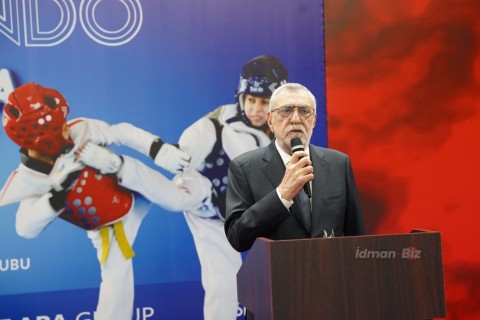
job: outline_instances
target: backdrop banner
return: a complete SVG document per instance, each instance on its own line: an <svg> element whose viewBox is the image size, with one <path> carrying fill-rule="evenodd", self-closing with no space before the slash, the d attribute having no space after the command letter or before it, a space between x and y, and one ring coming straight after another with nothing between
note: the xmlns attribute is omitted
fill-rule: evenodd
<svg viewBox="0 0 480 320"><path fill-rule="evenodd" d="M317 122L312 143L327 146L325 99L325 80L323 33L323 0L255 0L234 1L218 0L157 0L107 0L0 0L0 107L4 105L10 92L16 87L32 82L57 90L64 95L70 108L69 119L82 117L102 120L110 124L126 122L159 136L165 142L176 144L184 130L198 119L222 104L235 103L235 95L243 63L259 55L270 54L276 56L288 71L289 81L302 83L313 92L317 99ZM16 228L17 202L0 207L0 319L92 320L99 296L100 268L95 250L85 231L61 219L56 219L34 239L18 236ZM144 219L133 246L136 255L133 259L135 291L134 319L203 319L203 304L204 292L201 281L201 269L191 231L182 213L167 211L154 204ZM20 162L19 147L2 131L0 135L0 185L4 184ZM112 150L135 158L171 179L173 175L156 166L151 158L125 147L113 145ZM237 313L241 318L243 310L239 308Z"/></svg>

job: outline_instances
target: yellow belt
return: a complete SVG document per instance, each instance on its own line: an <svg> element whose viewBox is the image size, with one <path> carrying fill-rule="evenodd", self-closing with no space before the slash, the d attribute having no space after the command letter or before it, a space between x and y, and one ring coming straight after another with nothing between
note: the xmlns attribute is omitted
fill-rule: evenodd
<svg viewBox="0 0 480 320"><path fill-rule="evenodd" d="M126 237L125 232L123 225L123 221L121 220L113 224L113 228L116 239L120 249L123 255L127 260L135 256L135 252L133 250ZM109 229L111 225L101 227L99 231L100 233L102 244L102 256L100 260L100 264L104 264L108 256L110 245Z"/></svg>

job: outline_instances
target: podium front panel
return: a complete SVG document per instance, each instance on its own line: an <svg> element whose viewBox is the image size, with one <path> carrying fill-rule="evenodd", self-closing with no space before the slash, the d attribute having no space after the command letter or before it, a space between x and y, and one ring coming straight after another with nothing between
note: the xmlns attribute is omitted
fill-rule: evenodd
<svg viewBox="0 0 480 320"><path fill-rule="evenodd" d="M428 319L445 316L445 304L440 234L432 231L397 235L349 237L279 241L257 240L238 275L239 288L239 300L256 315L255 320L266 319L363 319L367 320L376 319ZM247 268L250 275L248 279L243 276ZM246 297L245 287L250 288ZM249 285L248 281L257 281Z"/></svg>

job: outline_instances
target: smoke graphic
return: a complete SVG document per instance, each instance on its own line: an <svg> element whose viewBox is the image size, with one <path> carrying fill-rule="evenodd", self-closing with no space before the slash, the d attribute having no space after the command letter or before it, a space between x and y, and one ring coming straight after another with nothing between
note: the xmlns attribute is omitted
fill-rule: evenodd
<svg viewBox="0 0 480 320"><path fill-rule="evenodd" d="M473 0L333 0L325 2L325 34L327 103L329 146L348 153L351 157L359 187L368 230L373 233L407 232L414 227L441 231L445 247L445 275L447 287L448 313L458 319L480 314L480 305L460 299L460 292L467 292L469 297L477 297L480 278L472 275L480 265L480 256L468 249L479 222L477 203L480 153L477 140L480 135L480 18L480 2Z"/></svg>

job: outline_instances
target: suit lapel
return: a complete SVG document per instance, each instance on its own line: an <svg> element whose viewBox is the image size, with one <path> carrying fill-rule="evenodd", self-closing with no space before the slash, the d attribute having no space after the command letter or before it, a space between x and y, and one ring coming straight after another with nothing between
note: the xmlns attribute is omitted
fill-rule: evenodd
<svg viewBox="0 0 480 320"><path fill-rule="evenodd" d="M320 235L322 230L317 230L316 226L321 225L322 214L324 205L323 201L327 183L328 179L329 169L328 164L324 158L324 152L320 149L314 146L310 145L310 156L314 170L314 179L312 183L312 232L311 232L314 237Z"/></svg>
<svg viewBox="0 0 480 320"><path fill-rule="evenodd" d="M271 183L274 189L279 185L283 177L285 171L285 167L281 158L275 146L274 140L268 147L265 152L263 156L264 165L263 165L262 169L265 174Z"/></svg>

